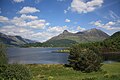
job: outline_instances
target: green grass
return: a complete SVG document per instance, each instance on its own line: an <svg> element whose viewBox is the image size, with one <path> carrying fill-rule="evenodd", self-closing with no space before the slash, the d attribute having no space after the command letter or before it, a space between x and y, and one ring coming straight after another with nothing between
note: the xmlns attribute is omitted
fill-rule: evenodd
<svg viewBox="0 0 120 80"><path fill-rule="evenodd" d="M120 80L120 63L114 63L110 64L104 64L102 67L102 71L89 73L83 73L79 71L76 71L71 68L65 67L63 65L57 64L45 64L47 65L43 64L45 65L40 64L42 65L38 64L26 65L31 71L33 75L33 79L31 80Z"/></svg>

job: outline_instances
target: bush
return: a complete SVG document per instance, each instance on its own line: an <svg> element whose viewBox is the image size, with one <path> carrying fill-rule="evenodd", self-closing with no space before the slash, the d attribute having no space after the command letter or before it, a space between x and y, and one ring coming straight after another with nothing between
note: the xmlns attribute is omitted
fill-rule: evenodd
<svg viewBox="0 0 120 80"><path fill-rule="evenodd" d="M7 63L6 50L5 45L4 45L0 43L0 64L7 64Z"/></svg>
<svg viewBox="0 0 120 80"><path fill-rule="evenodd" d="M30 80L31 79L31 75L29 71L25 66L16 64L9 64L7 63L6 50L5 45L1 44L0 45L0 80Z"/></svg>
<svg viewBox="0 0 120 80"><path fill-rule="evenodd" d="M3 64L5 65L0 65L0 78L3 80L30 80L31 79L31 75L29 71L25 66L16 64Z"/></svg>
<svg viewBox="0 0 120 80"><path fill-rule="evenodd" d="M79 70L85 72L89 72L96 71L100 70L102 60L101 59L93 50L80 48L79 46L73 46L70 51L69 60L68 60L70 65L74 68L72 69Z"/></svg>

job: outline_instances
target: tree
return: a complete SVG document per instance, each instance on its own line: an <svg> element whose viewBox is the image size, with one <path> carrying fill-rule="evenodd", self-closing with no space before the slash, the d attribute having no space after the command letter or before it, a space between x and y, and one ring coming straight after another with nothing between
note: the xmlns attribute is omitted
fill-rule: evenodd
<svg viewBox="0 0 120 80"><path fill-rule="evenodd" d="M73 69L78 70L85 72L89 72L96 71L100 70L102 60L101 59L93 50L82 48L76 45L77 46L73 46L70 51L69 60L68 60L71 67L72 65Z"/></svg>

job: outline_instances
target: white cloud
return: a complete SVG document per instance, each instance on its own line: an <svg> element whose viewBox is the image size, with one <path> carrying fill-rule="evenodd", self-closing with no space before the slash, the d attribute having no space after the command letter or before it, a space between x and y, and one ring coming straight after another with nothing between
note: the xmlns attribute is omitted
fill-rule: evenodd
<svg viewBox="0 0 120 80"><path fill-rule="evenodd" d="M27 15L23 14L19 17L14 17L9 23L13 24L17 26L27 26L27 24L26 20L31 20L29 21L38 19L38 17L37 16Z"/></svg>
<svg viewBox="0 0 120 80"><path fill-rule="evenodd" d="M35 8L36 7L32 7L26 6L28 7L24 7L19 11L18 12L18 13L23 14L32 13L39 12L41 11Z"/></svg>
<svg viewBox="0 0 120 80"><path fill-rule="evenodd" d="M43 0L35 0L36 5L37 4L41 2Z"/></svg>
<svg viewBox="0 0 120 80"><path fill-rule="evenodd" d="M43 42L47 40L56 35L56 33L47 32L47 31L40 32L36 32L32 29L30 29L22 27L18 27L11 25L7 26L4 26L0 27L0 32L4 33L4 34L16 36L17 35L27 39L35 40L38 41Z"/></svg>
<svg viewBox="0 0 120 80"><path fill-rule="evenodd" d="M67 12L67 10L64 10L64 14L68 13Z"/></svg>
<svg viewBox="0 0 120 80"><path fill-rule="evenodd" d="M55 27L50 27L46 30L49 32L56 33L60 33L64 31L66 28L67 30L67 26L61 26L63 27L57 26L53 26Z"/></svg>
<svg viewBox="0 0 120 80"><path fill-rule="evenodd" d="M23 14L19 17L15 17L12 19L8 19L7 17L1 16L0 17L0 22L3 23L8 23L5 25L11 25L23 27L27 27L39 29L44 29L46 25L47 26L48 26L51 24L45 21L47 20L42 19L38 19L38 17L37 16L27 15Z"/></svg>
<svg viewBox="0 0 120 80"><path fill-rule="evenodd" d="M27 21L26 26L31 26L29 27L40 29L44 29L47 24L45 20L33 20L35 21L28 22Z"/></svg>
<svg viewBox="0 0 120 80"><path fill-rule="evenodd" d="M3 26L0 28L0 32L1 32L8 35L14 35L23 36L21 37L32 39L31 35L35 33L32 31L32 30L21 27L18 27L11 25L7 26Z"/></svg>
<svg viewBox="0 0 120 80"><path fill-rule="evenodd" d="M38 17L36 16L28 15L22 14L20 18L24 20L28 19L33 20L38 19Z"/></svg>
<svg viewBox="0 0 120 80"><path fill-rule="evenodd" d="M107 13L103 18L110 20L119 20L120 18L114 11L110 10L109 9L109 13L108 11Z"/></svg>
<svg viewBox="0 0 120 80"><path fill-rule="evenodd" d="M78 25L77 30L81 31L85 31L86 29L79 26Z"/></svg>
<svg viewBox="0 0 120 80"><path fill-rule="evenodd" d="M65 19L65 22L70 22L72 20L68 19Z"/></svg>
<svg viewBox="0 0 120 80"><path fill-rule="evenodd" d="M17 3L24 2L24 0L12 0Z"/></svg>
<svg viewBox="0 0 120 80"><path fill-rule="evenodd" d="M16 35L21 36L25 38L27 38L33 40L37 40L42 42L47 40L51 38L52 37L57 34L57 33L58 32L54 33L50 31L46 31L49 30L44 27L51 25L49 24L51 23L45 22L47 21L43 19L39 19L37 18L39 17L30 15L22 14L22 15L18 17L16 16L17 17L13 17L13 19L8 19L7 17L1 16L0 17L0 21L1 23L5 23L7 24L2 24L4 25L0 27L0 32L4 33L5 34L12 35ZM37 31L39 30L40 32ZM40 30L41 29L43 30Z"/></svg>
<svg viewBox="0 0 120 80"><path fill-rule="evenodd" d="M91 12L98 8L99 7L101 7L103 3L103 0L93 0L85 2L86 1L80 0L73 0L71 4L71 7L70 7L72 11L80 13L84 13Z"/></svg>
<svg viewBox="0 0 120 80"><path fill-rule="evenodd" d="M43 42L55 36L56 36L64 31L67 27L68 26L61 26L63 27L57 26L53 26L55 27L48 27L45 31L41 32L35 33L32 35L30 35L34 38L36 38L36 40Z"/></svg>
<svg viewBox="0 0 120 80"><path fill-rule="evenodd" d="M5 23L6 21L7 23L9 19L7 17L1 16L0 17L0 22Z"/></svg>
<svg viewBox="0 0 120 80"><path fill-rule="evenodd" d="M37 33L33 33L35 34L31 35L33 39L34 38L38 41L43 42L49 39L54 36L55 36L55 34L47 32L39 32Z"/></svg>
<svg viewBox="0 0 120 80"><path fill-rule="evenodd" d="M17 26L26 26L26 21L20 17L15 17L8 22L11 24Z"/></svg>
<svg viewBox="0 0 120 80"><path fill-rule="evenodd" d="M103 24L102 21L98 20L100 21L91 22L90 24L91 24L98 27L103 28L107 30L120 30L120 20L114 21L115 22L111 21L107 22L109 23Z"/></svg>
<svg viewBox="0 0 120 80"><path fill-rule="evenodd" d="M37 16L27 15L23 14L19 17L15 17L12 19L8 19L7 17L1 16L0 17L0 21L1 23L5 23L4 26L10 26L8 25L14 26L26 28L30 28L39 29L44 29L45 27L50 25L51 24L45 21L47 20L42 19L38 19L38 17Z"/></svg>

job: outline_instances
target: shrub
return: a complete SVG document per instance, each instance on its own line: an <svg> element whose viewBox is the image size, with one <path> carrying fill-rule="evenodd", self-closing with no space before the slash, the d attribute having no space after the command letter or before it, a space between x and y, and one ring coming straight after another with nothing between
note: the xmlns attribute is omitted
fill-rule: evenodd
<svg viewBox="0 0 120 80"><path fill-rule="evenodd" d="M73 46L70 51L69 60L68 60L70 65L74 68L72 69L79 70L85 72L89 72L96 71L100 70L101 64L101 59L93 50L81 48L78 46Z"/></svg>
<svg viewBox="0 0 120 80"><path fill-rule="evenodd" d="M7 64L7 63L6 50L5 45L4 45L0 43L0 64Z"/></svg>
<svg viewBox="0 0 120 80"><path fill-rule="evenodd" d="M31 79L31 75L29 71L25 66L16 64L3 64L5 65L0 65L0 73L1 79L6 80L30 80Z"/></svg>
<svg viewBox="0 0 120 80"><path fill-rule="evenodd" d="M29 71L25 66L16 64L9 64L7 63L6 50L5 45L1 44L0 45L0 80L30 80L31 79L31 75Z"/></svg>

